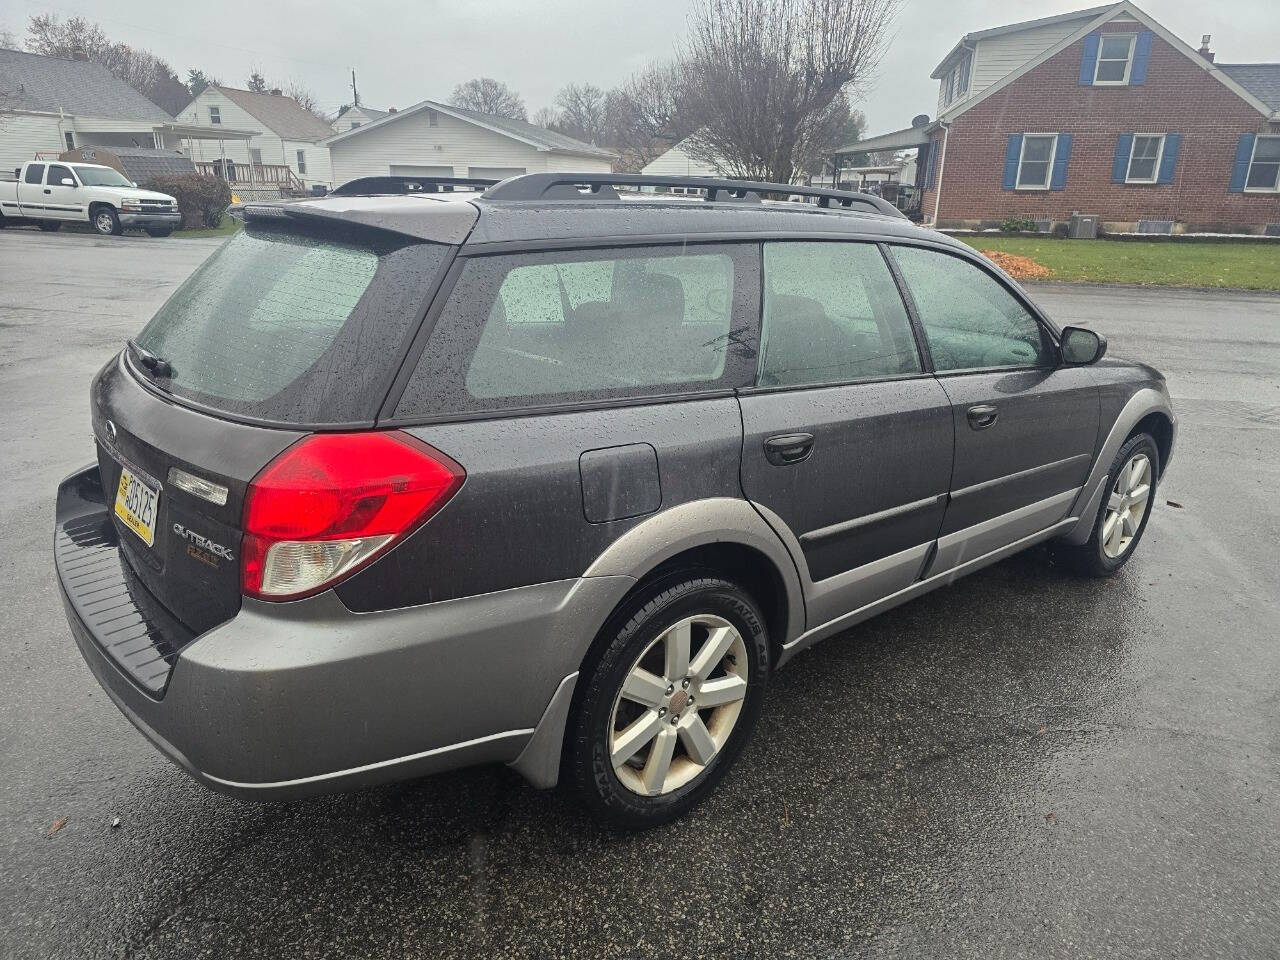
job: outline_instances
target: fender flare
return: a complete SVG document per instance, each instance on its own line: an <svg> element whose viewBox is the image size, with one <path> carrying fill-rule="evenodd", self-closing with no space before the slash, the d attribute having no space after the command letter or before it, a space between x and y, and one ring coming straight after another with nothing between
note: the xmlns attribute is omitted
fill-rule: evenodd
<svg viewBox="0 0 1280 960"><path fill-rule="evenodd" d="M594 560L583 576L626 576L641 579L666 560L693 548L724 543L748 547L764 555L781 577L788 605L786 636L776 639L783 644L804 632L805 616L804 595L794 559L775 532L746 500L724 497L716 497L683 503L655 515L622 535Z"/></svg>
<svg viewBox="0 0 1280 960"><path fill-rule="evenodd" d="M1115 420L1095 459L1093 467L1072 508L1071 514L1079 517L1076 525L1060 540L1069 545L1080 545L1088 541L1109 480L1109 472L1113 461L1134 427L1144 418L1153 413L1163 414L1169 421L1173 432L1173 440L1170 445L1171 456L1161 466L1161 477L1167 469L1176 440L1177 420L1171 408L1167 391L1153 387L1144 387L1136 392L1126 403Z"/></svg>

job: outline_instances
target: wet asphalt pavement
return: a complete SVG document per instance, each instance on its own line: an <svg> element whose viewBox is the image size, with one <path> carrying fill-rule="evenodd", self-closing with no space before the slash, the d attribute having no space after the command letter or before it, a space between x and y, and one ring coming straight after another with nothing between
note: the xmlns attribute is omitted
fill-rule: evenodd
<svg viewBox="0 0 1280 960"><path fill-rule="evenodd" d="M72 643L56 596L50 551L53 487L90 457L87 380L215 244L209 241L110 239L8 230L0 238L0 566L8 600L0 633L0 957L796 957L1280 957L1280 506L1280 296L1041 286L1033 294L1060 322L1088 322L1109 336L1112 354L1149 360L1167 373L1181 422L1178 450L1137 557L1111 582L1071 580L1042 548L997 565L816 647L775 678L754 742L711 801L677 825L633 837L604 834L560 794L534 792L506 768L478 769L347 795L281 805L246 804L206 792L152 749L99 690Z"/></svg>

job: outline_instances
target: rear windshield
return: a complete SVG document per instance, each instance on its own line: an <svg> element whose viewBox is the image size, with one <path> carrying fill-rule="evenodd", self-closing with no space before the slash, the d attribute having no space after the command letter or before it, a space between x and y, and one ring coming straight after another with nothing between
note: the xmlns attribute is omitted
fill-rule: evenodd
<svg viewBox="0 0 1280 960"><path fill-rule="evenodd" d="M247 418L301 424L371 422L448 248L382 232L353 228L344 232L251 224L217 251L175 292L135 340L141 349L167 362L153 382L178 397Z"/></svg>

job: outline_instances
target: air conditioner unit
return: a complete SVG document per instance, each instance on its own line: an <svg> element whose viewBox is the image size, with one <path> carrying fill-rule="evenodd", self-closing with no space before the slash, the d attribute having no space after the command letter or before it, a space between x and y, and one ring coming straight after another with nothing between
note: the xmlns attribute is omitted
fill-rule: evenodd
<svg viewBox="0 0 1280 960"><path fill-rule="evenodd" d="M1170 220L1162 220L1140 219L1137 225L1137 232L1141 234L1172 235L1174 227L1174 221Z"/></svg>
<svg viewBox="0 0 1280 960"><path fill-rule="evenodd" d="M1068 237L1076 239L1093 239L1097 237L1099 217L1092 215L1073 214L1069 220Z"/></svg>

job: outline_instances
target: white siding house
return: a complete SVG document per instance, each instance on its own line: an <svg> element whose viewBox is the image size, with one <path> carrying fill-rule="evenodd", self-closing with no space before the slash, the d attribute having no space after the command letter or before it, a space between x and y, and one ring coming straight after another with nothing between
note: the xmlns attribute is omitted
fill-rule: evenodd
<svg viewBox="0 0 1280 960"><path fill-rule="evenodd" d="M182 110L178 119L187 124L206 128L214 135L219 128L259 130L249 141L218 142L215 138L193 142L191 157L196 162L217 162L223 157L239 166L252 164L287 166L306 189L317 183L331 188L334 184L328 148L321 142L333 133L329 125L305 109L295 100L276 91L261 93L221 86L209 86Z"/></svg>
<svg viewBox="0 0 1280 960"><path fill-rule="evenodd" d="M717 165L693 158L686 151L687 140L676 144L642 168L641 173L646 175L663 176L682 176L720 177L725 175Z"/></svg>
<svg viewBox="0 0 1280 960"><path fill-rule="evenodd" d="M389 111L378 110L361 105L355 105L343 109L331 125L335 132L341 133L362 125L382 118L388 115Z"/></svg>
<svg viewBox="0 0 1280 960"><path fill-rule="evenodd" d="M357 177L396 175L478 177L498 179L531 172L610 172L615 153L518 120L502 118L432 101L425 101L332 136L325 141L331 156L334 182L339 185Z"/></svg>

